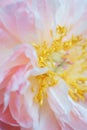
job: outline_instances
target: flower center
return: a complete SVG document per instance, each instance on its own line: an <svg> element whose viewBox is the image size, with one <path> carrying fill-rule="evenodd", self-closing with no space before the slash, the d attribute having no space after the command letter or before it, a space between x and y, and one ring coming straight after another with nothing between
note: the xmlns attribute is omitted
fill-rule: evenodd
<svg viewBox="0 0 87 130"><path fill-rule="evenodd" d="M86 84L87 78L83 77L85 76L82 77L82 73L87 69L87 67L85 61L87 62L86 56L87 46L87 41L86 39L81 37L82 36L76 36L72 35L69 39L65 41L64 38L67 37L68 34L70 30L68 30L65 26L61 27L62 26L57 26L56 31L53 33L51 29L52 42L48 44L45 40L42 44L33 44L34 48L35 47L38 57L38 66L42 68L47 67L48 69L48 71L46 73L35 77L35 79L39 87L38 86L38 90L34 98L35 102L40 103L38 104L42 105L44 100L47 96L47 89L50 87L56 86L58 83L59 78L63 78L68 85L69 87L69 95L71 96L73 100L77 101L80 99L84 99L84 93L87 92L87 86ZM32 88L32 92L34 89L35 88ZM86 69L85 68L86 66Z"/></svg>

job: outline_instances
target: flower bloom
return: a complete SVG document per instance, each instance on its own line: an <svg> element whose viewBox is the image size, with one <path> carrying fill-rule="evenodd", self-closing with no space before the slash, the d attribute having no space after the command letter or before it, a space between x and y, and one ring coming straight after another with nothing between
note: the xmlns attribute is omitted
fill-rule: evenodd
<svg viewBox="0 0 87 130"><path fill-rule="evenodd" d="M87 67L87 37L87 1L85 0L53 0L20 0L16 1L10 0L3 0L3 2L0 2L0 51L1 55L0 56L0 128L7 130L58 130L87 130Z"/></svg>

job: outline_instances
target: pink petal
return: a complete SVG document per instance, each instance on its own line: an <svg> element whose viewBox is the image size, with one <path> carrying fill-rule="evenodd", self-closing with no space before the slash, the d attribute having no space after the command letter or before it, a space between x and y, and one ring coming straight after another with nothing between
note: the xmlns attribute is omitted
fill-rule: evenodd
<svg viewBox="0 0 87 130"><path fill-rule="evenodd" d="M36 38L35 37L37 34L35 24L35 17L32 11L30 10L27 11L26 8L26 6L24 9L20 9L16 14L16 21L18 34L21 40L25 42L34 42Z"/></svg>
<svg viewBox="0 0 87 130"><path fill-rule="evenodd" d="M66 124L64 124L61 126L62 130L75 130L73 129L69 126Z"/></svg>
<svg viewBox="0 0 87 130"><path fill-rule="evenodd" d="M74 125L77 129L82 130L84 129L85 130L87 129L87 101L86 100L83 102L81 102L77 103L70 99L70 101L73 105L73 108L70 113L71 121L72 125Z"/></svg>
<svg viewBox="0 0 87 130"><path fill-rule="evenodd" d="M0 7L3 7L8 5L12 3L13 2L15 1L13 0L2 0L4 1L0 1Z"/></svg>
<svg viewBox="0 0 87 130"><path fill-rule="evenodd" d="M5 122L3 123L9 124L13 126L18 126L18 123L13 119L9 110L9 108L6 109L4 113L3 110L3 105L0 105L0 121Z"/></svg>
<svg viewBox="0 0 87 130"><path fill-rule="evenodd" d="M3 78L6 77L6 81L8 76L8 79L10 75L11 76L16 72L19 67L20 69L20 66L30 66L30 68L31 68L37 64L36 61L37 63L37 57L35 53L35 51L32 46L25 44L21 46L18 46L18 48L16 48L15 52L10 56L9 56L8 60L3 63L1 67L1 74ZM3 80L4 79L1 79L1 83Z"/></svg>
<svg viewBox="0 0 87 130"><path fill-rule="evenodd" d="M76 103L76 106L74 102L71 102L68 96L68 88L64 82L62 80L57 87L56 85L54 88L50 88L49 92L48 93L49 98L48 99L50 105L56 116L58 120L58 121L62 123L61 126L61 127L65 127L67 125L63 126L63 124L67 124L68 127L70 127L70 129L83 130L83 129L86 130L87 126L87 113L85 117L85 114L82 108L81 110L79 105L78 107L78 103ZM86 108L84 108L85 110L86 112Z"/></svg>
<svg viewBox="0 0 87 130"><path fill-rule="evenodd" d="M86 23L87 19L87 3L84 9L84 11L82 15L79 20L75 23L74 27L73 32L75 31L77 35L79 34L83 34L86 38L87 34L86 32L87 30L86 31L87 25L87 21ZM77 25L77 26L76 27L76 25Z"/></svg>
<svg viewBox="0 0 87 130"><path fill-rule="evenodd" d="M21 128L21 130L33 130L33 128L27 128L29 129L25 128Z"/></svg>
<svg viewBox="0 0 87 130"><path fill-rule="evenodd" d="M5 74L1 80L0 87L0 89L8 87L6 86L6 84L7 86L10 81L12 76L18 71L19 67L18 65L17 67L15 67L9 70L8 73ZM5 90L4 89L4 91L5 91Z"/></svg>
<svg viewBox="0 0 87 130"><path fill-rule="evenodd" d="M86 0L80 1L82 0L72 0L74 1L70 0L71 1L63 0L65 1L62 0L60 2L59 0L59 5L60 5L57 11L56 20L57 20L56 23L62 25L71 25L76 24L74 23L80 20L80 17L82 17L84 12L86 11L87 1ZM78 4L78 8L77 6ZM64 11L65 10L67 11Z"/></svg>
<svg viewBox="0 0 87 130"><path fill-rule="evenodd" d="M48 93L49 97L48 100L52 108L56 113L57 111L58 117L59 115L61 119L62 117L62 116L69 113L71 109L71 105L68 99L68 88L65 83L64 81L60 80L59 84L57 84L59 85L49 89Z"/></svg>
<svg viewBox="0 0 87 130"><path fill-rule="evenodd" d="M56 10L58 9L59 5L59 0L53 0L55 1L49 0L41 0L43 1L37 0L32 0L32 6L35 11L34 11L36 18L36 25L37 29L40 39L40 43L41 41L41 40L45 40L49 42L51 38L50 35L50 31L55 25L55 18Z"/></svg>
<svg viewBox="0 0 87 130"><path fill-rule="evenodd" d="M87 26L87 16L86 18L87 12L87 2L86 0L80 1L82 0L72 0L74 1L70 0L68 1L66 0L61 0L60 2L59 0L59 5L60 5L56 13L56 19L55 17L56 21L56 24L64 26L64 25L71 28L70 32L69 33L67 38L66 39L70 37L71 37L71 36L73 33L77 35L79 34L80 35L85 33L85 36L87 36L86 30Z"/></svg>
<svg viewBox="0 0 87 130"><path fill-rule="evenodd" d="M8 125L2 122L0 122L0 129L3 130L20 130L20 127L13 127L15 126Z"/></svg>
<svg viewBox="0 0 87 130"><path fill-rule="evenodd" d="M3 80L5 81L3 81L1 86L4 87L4 111L7 107L9 102L10 97L10 93L14 91L18 91L16 92L21 93L23 94L27 87L29 87L29 84L27 80L26 81L26 76L24 76L25 73L24 68L25 70L25 66L21 66L17 68L16 66L16 72L15 70L13 74L12 71L10 72L11 74L9 77L8 74L6 79Z"/></svg>
<svg viewBox="0 0 87 130"><path fill-rule="evenodd" d="M26 108L28 112L32 118L33 122L33 127L37 129L37 127L39 123L39 108L38 104L35 103L33 99L34 99L35 93L32 93L31 88L32 87L28 87L24 95L24 101ZM33 128L31 129L33 130ZM26 128L27 128L27 127L26 126Z"/></svg>
<svg viewBox="0 0 87 130"><path fill-rule="evenodd" d="M38 130L61 130L61 129L55 117L55 116L52 111L49 107L50 106L46 103L45 102L44 106L41 107L40 112L40 128L39 126Z"/></svg>
<svg viewBox="0 0 87 130"><path fill-rule="evenodd" d="M32 126L32 120L30 115L27 111L26 105L22 103L25 103L23 96L24 93L27 87L29 87L28 81L26 75L26 71L30 71L36 64L36 60L37 58L33 48L31 47L33 46L27 45L25 44L17 49L13 54L2 67L2 74L4 74L4 76L1 80L0 87L2 94L0 98L0 103L3 104L3 108L0 111L2 114L1 119L7 123L11 123L10 119L7 119L7 116L4 115L6 115L5 112L9 106L10 108L10 110L14 120L16 120L21 126L29 128ZM7 112L8 116L10 116L8 110ZM7 66L4 65L8 64L7 65ZM3 114L2 112L3 110ZM21 114L22 113L24 114Z"/></svg>
<svg viewBox="0 0 87 130"><path fill-rule="evenodd" d="M68 20L69 18L68 23L71 22L69 23L74 24L78 21L79 22L81 17L82 17L84 13L86 10L87 5L87 1L86 0L80 1L82 0L76 0L78 1L74 0L73 3L71 0L71 5L70 6L68 14L69 12L69 16L67 18ZM77 6L78 4L78 8ZM67 21L66 20L66 22L67 22Z"/></svg>
<svg viewBox="0 0 87 130"><path fill-rule="evenodd" d="M70 127L67 123L63 122L59 119L60 120L57 119L60 125L61 130L74 130L74 128Z"/></svg>
<svg viewBox="0 0 87 130"><path fill-rule="evenodd" d="M71 122L74 127L75 125L76 130L79 130L77 129L82 130L87 130L87 120L82 119L82 116L77 114L74 110L72 113L71 111L71 121L73 122Z"/></svg>
<svg viewBox="0 0 87 130"><path fill-rule="evenodd" d="M29 3L26 1L19 1L21 2L17 2L8 6L7 7L2 9L0 15L0 17L5 27L13 36L14 37L20 39L20 41L26 42L30 42L33 37L34 35L34 37L37 36L33 34L35 34L35 18L33 13L31 9L30 8Z"/></svg>
<svg viewBox="0 0 87 130"><path fill-rule="evenodd" d="M1 21L0 22L0 65L7 59L12 52L15 46L17 46L18 42L18 40L13 37L12 36L4 27Z"/></svg>
<svg viewBox="0 0 87 130"><path fill-rule="evenodd" d="M58 0L52 1L51 2L46 0L38 1L40 0L32 1L33 0L26 1L22 0L24 1L19 1L12 4L2 9L0 13L0 18L5 27L12 35L14 37L17 39L18 39L23 42L40 42L45 39L49 41L50 35L50 29L52 29L55 23L55 15L54 15L57 9L57 3L59 7L59 2Z"/></svg>
<svg viewBox="0 0 87 130"><path fill-rule="evenodd" d="M7 6L1 10L0 14L1 12L1 14L0 18L6 29L11 33L15 35L17 34L15 34L17 30L16 27L16 19L14 15L13 15L15 11L16 14L16 9L20 7L20 5L17 6L16 4L12 4L8 6Z"/></svg>
<svg viewBox="0 0 87 130"><path fill-rule="evenodd" d="M3 104L4 98L4 89L0 90L0 105Z"/></svg>
<svg viewBox="0 0 87 130"><path fill-rule="evenodd" d="M26 105L25 104L23 95L20 95L15 92L16 93L12 93L11 96L9 104L11 113L13 117L20 125L21 126L26 128L30 128L32 125L32 118L31 118L29 113L27 111Z"/></svg>

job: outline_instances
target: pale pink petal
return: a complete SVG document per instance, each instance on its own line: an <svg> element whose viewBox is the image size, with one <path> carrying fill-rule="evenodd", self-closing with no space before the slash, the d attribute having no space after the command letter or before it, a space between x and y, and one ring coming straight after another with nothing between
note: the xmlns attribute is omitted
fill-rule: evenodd
<svg viewBox="0 0 87 130"><path fill-rule="evenodd" d="M21 66L17 68L16 66L16 70L15 73L11 75L11 78L10 75L8 81L7 79L7 84L5 84L6 83L5 80L2 82L2 86L3 86L5 90L4 93L4 110L3 111L7 108L9 101L10 97L10 93L14 91L18 91L16 92L23 94L27 88L28 86L29 88L29 83L26 78L26 76L25 72L26 74L25 70L24 72L25 66ZM32 67L28 68L31 69L31 68ZM24 75L25 73L25 77ZM4 83L4 86L3 85Z"/></svg>
<svg viewBox="0 0 87 130"><path fill-rule="evenodd" d="M27 68L28 70L28 71L34 67L36 63L36 59L37 59L36 55L33 49L30 45L23 45L23 46L18 48L14 53L6 62L7 67L6 65L5 67L5 63L1 68L2 68L1 70L1 74L3 78L2 78L0 82L1 82L0 85L0 89L4 88L6 89L5 91L9 92L9 91L13 90L11 91L15 91L19 88L16 87L20 84L22 85L23 83L23 86L25 86L26 75L24 77L24 73L25 75ZM25 77L25 80L22 79L24 79ZM20 87L23 88L22 86Z"/></svg>
<svg viewBox="0 0 87 130"><path fill-rule="evenodd" d="M0 20L0 45L3 45L0 47L4 46L6 46L8 49L13 47L17 45L19 41L11 35L7 29L5 28L3 23L1 19ZM2 48L0 48L0 49L1 49Z"/></svg>
<svg viewBox="0 0 87 130"><path fill-rule="evenodd" d="M86 130L87 126L87 116L85 116L85 114L82 108L81 110L79 105L78 107L78 103L75 104L74 102L71 102L70 98L68 96L68 86L66 86L66 85L63 81L59 83L59 85L53 88L51 88L48 94L49 96L48 100L53 111L54 111L55 115L58 120L59 121L63 123L68 125L69 128L70 126L70 129L83 130L83 129ZM65 127L64 125L63 127L67 128Z"/></svg>
<svg viewBox="0 0 87 130"><path fill-rule="evenodd" d="M10 110L14 120L16 120L21 126L29 128L32 126L32 119L29 112L28 113L27 108L24 100L23 95L28 87L29 87L29 82L26 75L26 71L33 69L36 64L36 59L37 59L36 55L32 46L26 44L24 45L23 45L16 50L6 62L7 66L5 66L5 63L2 67L2 74L5 73L5 74L2 80L1 79L0 88L2 92L3 92L0 98L1 101L2 99L1 105L3 102L3 107L0 111L2 114L1 119L4 121L10 124L11 122L9 118L9 122L8 122L7 117L5 113L6 109L7 111L8 106ZM9 116L8 110L7 113Z"/></svg>
<svg viewBox="0 0 87 130"><path fill-rule="evenodd" d="M0 65L6 60L13 51L14 47L17 46L17 45L19 41L13 37L12 36L4 27L1 21L0 22Z"/></svg>
<svg viewBox="0 0 87 130"><path fill-rule="evenodd" d="M16 14L16 19L17 31L20 39L25 42L33 42L38 38L36 37L37 35L35 24L35 17L32 11L33 10L27 9L29 10L26 10L27 6L23 9L23 8L19 10Z"/></svg>
<svg viewBox="0 0 87 130"><path fill-rule="evenodd" d="M86 30L87 32L86 27L87 29L87 5L86 3L86 7L85 7L83 15L81 16L79 20L75 23L74 27L73 32L76 32L77 35L82 34L84 34L82 35L86 37L87 35Z"/></svg>
<svg viewBox="0 0 87 130"><path fill-rule="evenodd" d="M8 5L14 2L14 0L0 0L0 7L3 7Z"/></svg>
<svg viewBox="0 0 87 130"><path fill-rule="evenodd" d="M59 8L56 13L56 18L55 18L56 20L56 24L69 27L71 28L70 32L69 33L71 34L68 34L68 38L71 37L71 36L73 33L77 35L80 35L85 33L85 36L87 36L86 33L87 35L86 31L87 23L87 16L86 18L87 12L87 2L86 0L80 1L82 0L72 0L74 1L70 0L63 0L59 1L60 5Z"/></svg>
<svg viewBox="0 0 87 130"><path fill-rule="evenodd" d="M15 72L17 69L18 67L19 69L21 65L22 68L22 66L26 66L26 67L30 66L31 68L37 64L36 61L37 63L37 57L35 51L32 46L31 46L27 44L23 44L22 46L18 46L10 57L9 55L9 59L8 57L7 61L4 62L0 68L0 72L3 78L2 78L0 82L2 82L4 78L5 77L7 81L7 76L9 79L9 75L11 77Z"/></svg>
<svg viewBox="0 0 87 130"><path fill-rule="evenodd" d="M54 25L55 27L55 17L56 11L59 7L59 0L53 0L55 1L49 0L41 0L43 1L37 0L32 0L32 7L34 11L35 9L34 13L36 17L36 25L40 41L41 43L41 40L45 40L49 42L51 38L50 35L50 30L53 29Z"/></svg>
<svg viewBox="0 0 87 130"><path fill-rule="evenodd" d="M17 4L12 4L8 6L6 6L6 7L1 9L0 12L1 16L0 14L0 18L2 22L5 27L10 33L14 34L15 37L17 32L16 25L16 19L14 15L16 14L13 14L17 12L16 11L20 6L20 4L16 5Z"/></svg>
<svg viewBox="0 0 87 130"><path fill-rule="evenodd" d="M44 40L50 41L50 34L49 30L57 24L64 25L68 26L72 24L73 29L71 31L68 37L74 32L77 34L84 33L86 36L87 19L86 14L87 16L87 10L86 12L87 5L87 1L83 0L83 2L80 0L54 0L54 2L51 0L32 0L28 1L20 0L10 4L11 0L4 1L1 3L0 1L0 43L1 47L0 52L1 52L0 59L0 104L0 120L8 124L15 125L15 126L19 124L22 127L21 130L65 130L87 130L87 114L86 107L82 104L75 103L71 101L68 95L68 87L62 80L58 85L53 88L49 88L48 93L48 101L50 105L46 104L39 109L37 105L33 101L34 94L30 90L30 83L27 76L33 75L37 75L45 71L41 70L37 71L35 66L37 65L37 57L35 51L33 47L29 45L24 45L20 47L16 48L12 55L13 48L22 42L24 43L26 42L30 44L36 41L36 42ZM8 125L7 128L12 129ZM10 54L11 58L8 58ZM25 72L28 71L28 75L27 72Z"/></svg>
<svg viewBox="0 0 87 130"><path fill-rule="evenodd" d="M49 98L48 99L49 103L52 102L54 102L50 104L53 105L51 107L55 110L53 111L57 112L57 113L61 119L62 117L62 116L69 113L71 109L71 105L68 99L68 88L64 82L65 81L60 80L59 84L57 84L59 85L52 88L50 88L48 92Z"/></svg>
<svg viewBox="0 0 87 130"><path fill-rule="evenodd" d="M6 88L8 85L8 84L10 81L13 75L18 71L19 67L20 67L20 68L24 66L15 66L17 67L12 68L8 71L9 72L4 75L6 76L3 76L2 80L1 78L0 88L2 91L2 88ZM5 91L4 89L3 92Z"/></svg>
<svg viewBox="0 0 87 130"><path fill-rule="evenodd" d="M67 123L60 121L60 118L59 120L57 119L60 125L61 129L62 130L76 130L74 128L70 127Z"/></svg>
<svg viewBox="0 0 87 130"><path fill-rule="evenodd" d="M26 108L31 117L32 117L33 121L33 126L31 127L37 128L37 127L39 123L39 108L38 104L35 103L34 100L35 93L32 93L31 86L29 86L25 92L24 96L24 100ZM31 85L31 84L30 83L30 85ZM26 128L27 128L27 127L26 126Z"/></svg>
<svg viewBox="0 0 87 130"><path fill-rule="evenodd" d="M33 128L27 128L29 129L25 128L21 128L21 130L33 130Z"/></svg>
<svg viewBox="0 0 87 130"><path fill-rule="evenodd" d="M50 108L48 104L48 103L44 104L40 109L40 125L38 129L39 130L61 130L61 129L56 119L54 114Z"/></svg>
<svg viewBox="0 0 87 130"><path fill-rule="evenodd" d="M2 9L1 8L0 15L1 13L0 18L3 23L5 27L12 35L18 39L23 42L37 42L37 43L42 41L43 40L51 41L50 40L50 31L53 27L55 24L55 15L54 15L59 6L59 0L49 1L45 0L39 1L40 0L32 1L34 0L28 2L27 0L23 1L16 1L15 3L8 6Z"/></svg>
<svg viewBox="0 0 87 130"><path fill-rule="evenodd" d="M75 126L76 130L79 130L77 129L82 130L87 130L87 120L83 119L82 120L82 115L78 115L77 112L73 111L73 113L71 110L71 118L70 116L71 120L72 126ZM84 112L84 114L85 114L85 113Z"/></svg>
<svg viewBox="0 0 87 130"><path fill-rule="evenodd" d="M65 26L70 25L76 24L74 23L78 21L79 21L83 14L86 10L87 5L87 1L86 0L80 1L82 0L72 0L74 1L70 0L63 0L59 1L59 6L60 4L58 11L57 9L56 19L56 23L62 25L67 25Z"/></svg>
<svg viewBox="0 0 87 130"><path fill-rule="evenodd" d="M62 130L75 130L73 129L69 126L68 125L64 125L63 127L62 125Z"/></svg>
<svg viewBox="0 0 87 130"><path fill-rule="evenodd" d="M32 126L32 118L31 118L29 113L27 111L26 105L24 101L24 96L23 95L19 95L16 91L15 93L12 93L10 99L9 104L11 113L13 117L20 125L21 126L27 128L33 127Z"/></svg>
<svg viewBox="0 0 87 130"><path fill-rule="evenodd" d="M80 20L80 19L83 15L86 10L87 6L87 1L86 0L80 1L82 0L72 0L74 1L71 0L71 2L70 6L69 11L68 10L69 16L67 18L66 25L68 21L69 24L74 24L78 21L82 22ZM66 1L66 3L67 3L67 2ZM78 6L77 7L77 5L78 5Z"/></svg>
<svg viewBox="0 0 87 130"><path fill-rule="evenodd" d="M25 93L23 92L25 88L26 90L26 85L27 87L29 86L24 83L26 81L22 79L24 78L21 79L21 77L22 76L23 77L21 74L20 72L20 76L21 75L19 78L19 74L18 76L15 72L15 78L13 78L13 75L10 80L10 81L7 82L7 86L4 87L6 87L4 93L4 105L2 110L4 111L2 111L4 115L3 121L7 120L5 121L8 122L8 117L6 120L6 116L7 117L5 112L9 104L10 100L12 101L11 105L12 111L13 111L17 110L16 111L17 114L19 112L17 111L19 107L19 104L16 105L18 106L15 105L15 101L14 100L17 100L19 99L16 99L18 97L16 96L19 95L20 98L22 96L18 94L22 93ZM13 101L13 97L12 95L11 97L12 93L11 91L17 91L17 94L15 93L16 98L15 96L15 98ZM16 114L16 117L18 121L18 119L21 120L19 119L23 120L21 119L23 118L19 117L23 115L19 113L21 115ZM18 107L14 110L13 104L12 104L13 102L15 107ZM10 119L9 118L9 123L11 123ZM7 112L8 116L9 116L8 110ZM21 110L23 111L23 109L19 108L21 109L20 112L21 112ZM28 117L28 114L24 115L26 116L27 115ZM28 122L30 118L31 117L29 117ZM1 119L3 116L2 114ZM25 121L26 123L27 118ZM27 109L24 110L25 112L26 110ZM16 118L14 117L13 117L14 119ZM6 101L5 99L6 96ZM20 104L22 103L21 101ZM23 113L25 114L24 111ZM7 98L8 96L8 100ZM18 74L18 71L17 72ZM27 81L26 82L27 84ZM14 114L15 116L15 113ZM19 123L20 121L19 122L17 121Z"/></svg>
<svg viewBox="0 0 87 130"><path fill-rule="evenodd" d="M20 2L16 2L15 4L12 4L2 9L0 13L0 18L4 25L7 30L16 38L20 39L20 41L25 42L30 42L32 38L33 43L34 42L33 40L35 39L36 35L33 35L36 33L35 22L35 17L31 9L28 1L18 1Z"/></svg>
<svg viewBox="0 0 87 130"><path fill-rule="evenodd" d="M47 130L51 129L49 130L55 130L53 129L57 130L61 130L58 123L57 124L57 120L56 120L54 115L50 108L49 109L49 105L47 104L44 105L40 108L38 108L38 105L33 102L33 96L34 98L33 92L32 94L29 88L28 89L25 95L24 94L25 98L25 102L27 109L30 113L31 117L32 115L33 121L33 126L32 130L35 129L33 130L38 130L36 129L41 130L45 130L43 129ZM25 128L22 130L27 130L29 129L25 129ZM52 124L50 127L50 122Z"/></svg>
<svg viewBox="0 0 87 130"><path fill-rule="evenodd" d="M73 107L73 108L70 113L70 116L72 125L74 125L77 129L82 130L84 130L82 129L86 130L87 126L87 101L86 100L83 102L75 103L77 102L74 102L70 97L70 102L72 103Z"/></svg>
<svg viewBox="0 0 87 130"><path fill-rule="evenodd" d="M59 3L59 5L55 15L55 21L56 25L54 26L58 25L62 25L62 26L66 25L66 19L67 21L70 20L66 18L69 16L69 11L71 7L72 3L71 5L72 0L60 0ZM57 3L56 4L57 6ZM65 10L66 10L66 11L65 12Z"/></svg>

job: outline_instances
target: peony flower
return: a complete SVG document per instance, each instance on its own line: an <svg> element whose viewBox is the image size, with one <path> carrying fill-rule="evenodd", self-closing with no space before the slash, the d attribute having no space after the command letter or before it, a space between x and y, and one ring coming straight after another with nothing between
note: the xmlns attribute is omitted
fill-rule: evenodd
<svg viewBox="0 0 87 130"><path fill-rule="evenodd" d="M69 130L87 130L87 37L87 1L85 0L47 0L19 0L15 1L11 0L1 0L0 3L0 60L0 128L6 130Z"/></svg>

